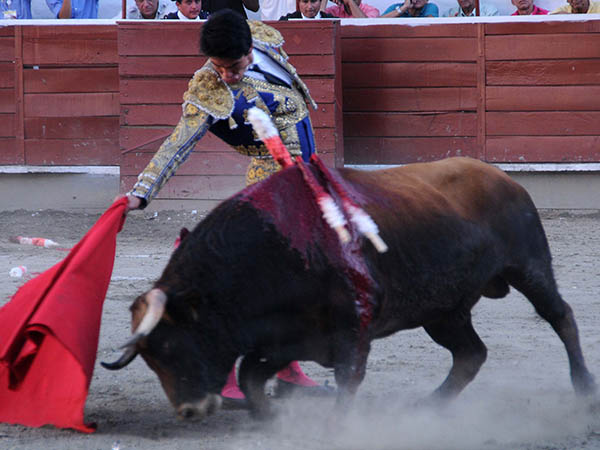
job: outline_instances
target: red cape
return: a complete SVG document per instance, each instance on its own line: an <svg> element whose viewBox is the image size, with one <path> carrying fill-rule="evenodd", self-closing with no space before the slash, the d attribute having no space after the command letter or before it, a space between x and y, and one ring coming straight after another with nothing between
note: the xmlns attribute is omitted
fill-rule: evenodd
<svg viewBox="0 0 600 450"><path fill-rule="evenodd" d="M48 424L63 428L71 428L85 432L93 432L96 424L85 424L83 420L85 402L95 363L103 302L110 282L115 256L117 233L122 229L127 199L123 198L113 204L62 261L22 286L8 303L0 309L0 421L37 427Z"/></svg>

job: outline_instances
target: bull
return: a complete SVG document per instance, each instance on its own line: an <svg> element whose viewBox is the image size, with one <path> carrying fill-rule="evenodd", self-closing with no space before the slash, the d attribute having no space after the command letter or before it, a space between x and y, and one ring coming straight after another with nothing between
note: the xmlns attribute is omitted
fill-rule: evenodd
<svg viewBox="0 0 600 450"><path fill-rule="evenodd" d="M203 417L220 407L219 394L234 361L240 356L239 384L247 399L251 413L260 418L272 414L264 390L266 381L293 360L310 360L333 369L338 388L336 406L343 409L351 400L364 377L370 342L404 329L423 327L433 340L451 352L453 360L448 376L432 395L433 400L445 402L458 395L475 376L486 359L487 349L472 326L471 310L481 297L503 298L512 286L523 294L560 337L567 351L572 384L577 395L589 395L596 391L594 379L586 367L572 310L559 294L552 269L549 247L537 210L526 190L497 168L469 158L453 158L377 171L338 170L331 173L357 204L362 206L379 226L380 235L390 249L379 254L367 240L350 228L351 242L342 245L332 230L326 225L297 168L286 168L260 183L247 188L220 204L182 241L151 290L137 298L131 306L133 336L118 361L103 364L110 369L122 369L139 353L158 377L167 396L181 418ZM322 175L315 168L310 169L323 182Z"/></svg>

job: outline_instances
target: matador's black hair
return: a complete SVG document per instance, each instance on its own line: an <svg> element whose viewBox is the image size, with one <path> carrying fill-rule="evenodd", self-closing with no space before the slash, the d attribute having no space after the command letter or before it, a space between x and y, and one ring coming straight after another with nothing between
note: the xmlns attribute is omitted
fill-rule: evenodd
<svg viewBox="0 0 600 450"><path fill-rule="evenodd" d="M238 59L248 54L252 45L252 36L248 25L245 18L236 12L230 9L224 9L211 14L209 18L203 26L201 36L201 49L205 56L229 59Z"/></svg>

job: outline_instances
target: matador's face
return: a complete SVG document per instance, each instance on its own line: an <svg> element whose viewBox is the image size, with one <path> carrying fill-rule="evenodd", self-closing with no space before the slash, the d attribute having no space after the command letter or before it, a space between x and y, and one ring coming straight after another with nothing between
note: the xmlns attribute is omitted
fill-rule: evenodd
<svg viewBox="0 0 600 450"><path fill-rule="evenodd" d="M223 81L228 84L234 84L239 82L243 77L247 69L253 62L252 47L247 54L238 59L234 59L211 57L209 59L215 69Z"/></svg>

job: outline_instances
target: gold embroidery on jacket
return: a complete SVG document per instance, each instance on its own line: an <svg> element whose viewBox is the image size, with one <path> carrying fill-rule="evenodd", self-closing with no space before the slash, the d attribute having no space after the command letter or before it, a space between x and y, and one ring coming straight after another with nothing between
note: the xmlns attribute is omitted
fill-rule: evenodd
<svg viewBox="0 0 600 450"><path fill-rule="evenodd" d="M251 161L247 169L246 174L246 185L248 186L262 180L267 178L274 173L281 169L281 167L277 162L272 159L263 159L251 158Z"/></svg>
<svg viewBox="0 0 600 450"><path fill-rule="evenodd" d="M279 31L272 27L267 25L262 22L253 20L247 20L252 35L252 39L257 41L265 45L275 47L281 47L285 41L284 41L283 37Z"/></svg>
<svg viewBox="0 0 600 450"><path fill-rule="evenodd" d="M188 84L188 89L184 94L184 99L183 108L185 113L189 104L209 114L217 119L227 119L232 113L234 109L234 104L233 93L227 84L223 82L209 62L195 73L193 77Z"/></svg>

